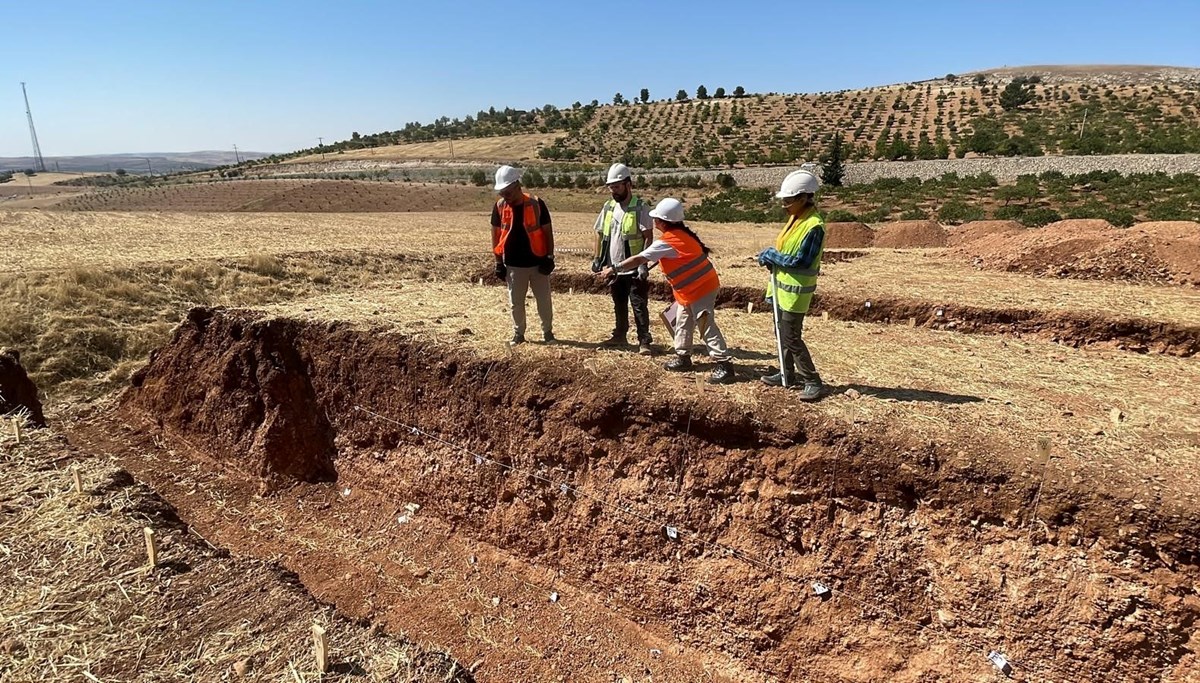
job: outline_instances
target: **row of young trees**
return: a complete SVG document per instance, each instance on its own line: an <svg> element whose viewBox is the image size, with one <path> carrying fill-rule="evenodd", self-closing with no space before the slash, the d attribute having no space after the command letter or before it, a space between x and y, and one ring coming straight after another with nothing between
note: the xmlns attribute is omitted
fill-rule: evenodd
<svg viewBox="0 0 1200 683"><path fill-rule="evenodd" d="M720 99L727 97L727 93L723 87L717 87L710 97L707 87L702 84L696 88L695 97L699 100L707 100L711 98ZM638 99L643 105L650 102L650 92L648 88L641 88ZM623 105L631 103L618 91L614 96L612 101L614 105ZM686 89L679 89L674 97L675 101L686 101L690 98ZM738 86L733 90L732 97L737 98L745 97L747 93L743 86Z"/></svg>

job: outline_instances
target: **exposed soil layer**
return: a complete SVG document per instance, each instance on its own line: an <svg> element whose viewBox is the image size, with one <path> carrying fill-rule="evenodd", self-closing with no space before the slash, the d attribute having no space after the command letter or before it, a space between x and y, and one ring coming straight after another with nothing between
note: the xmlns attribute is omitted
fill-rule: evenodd
<svg viewBox="0 0 1200 683"><path fill-rule="evenodd" d="M1064 220L1039 229L1020 232L1000 232L961 242L954 251L980 267L1058 277L1110 280L1128 280L1169 284L1200 285L1200 224L1183 221L1144 223L1120 230L1101 220Z"/></svg>
<svg viewBox="0 0 1200 683"><path fill-rule="evenodd" d="M340 486L375 489L393 500L413 500L466 536L482 539L599 596L647 626L768 678L785 680L876 681L985 680L987 648L1001 649L1015 661L1017 680L1184 680L1198 672L1189 636L1200 610L1195 584L1200 519L1133 505L1122 493L1064 481L1042 482L1036 472L965 433L959 443L916 442L895 426L846 424L790 403L764 404L752 413L722 402L719 392L701 392L686 401L655 390L651 376L603 383L575 364L514 356L502 362L335 323L313 325L246 312L195 310L123 398L118 417L243 475L266 474L272 484L325 479L331 461ZM296 451L297 442L277 438L279 419L270 411L280 386L302 396L288 419L319 425L318 442L337 446L330 459ZM371 585L346 581L336 602L362 606ZM525 471L509 475L447 443ZM811 598L813 578L833 586L834 601ZM300 574L319 572L321 549L307 553ZM677 540L664 533L665 524L682 530ZM174 394L204 386L183 402ZM260 445L247 467L247 444ZM581 669L578 680L601 680Z"/></svg>
<svg viewBox="0 0 1200 683"><path fill-rule="evenodd" d="M37 388L21 364L19 352L12 349L2 349L0 353L0 416L19 411L26 412L30 421L37 426L45 426L45 419Z"/></svg>
<svg viewBox="0 0 1200 683"><path fill-rule="evenodd" d="M979 221L968 222L958 226L948 228L947 245L952 247L986 237L997 235L1005 235L1010 236L1022 233L1027 229L1020 222L1009 220L983 220Z"/></svg>
<svg viewBox="0 0 1200 683"><path fill-rule="evenodd" d="M875 226L875 236L871 246L882 248L927 248L944 247L947 243L947 230L936 222L929 220L913 220L882 223Z"/></svg>
<svg viewBox="0 0 1200 683"><path fill-rule="evenodd" d="M1190 358L1200 352L1200 327L1138 318L1110 318L1105 316L1015 308L995 309L900 298L864 299L822 292L819 287L809 313L813 315L829 314L834 319L879 323L908 324L929 329L938 329L974 334L1007 335L1044 339L1076 348L1101 345L1139 353L1157 353ZM746 309L753 302L755 311L769 313L770 309L765 303L763 289L727 285L721 289L717 298L717 307ZM607 285L586 273L556 272L550 281L553 290L607 294ZM651 296L663 301L671 300L672 294L666 281L651 279ZM502 284L489 269L473 272L469 280Z"/></svg>
<svg viewBox="0 0 1200 683"><path fill-rule="evenodd" d="M873 246L875 232L865 224L857 222L829 222L825 226L826 235L825 240L825 249L840 249L849 248L854 249L865 248Z"/></svg>

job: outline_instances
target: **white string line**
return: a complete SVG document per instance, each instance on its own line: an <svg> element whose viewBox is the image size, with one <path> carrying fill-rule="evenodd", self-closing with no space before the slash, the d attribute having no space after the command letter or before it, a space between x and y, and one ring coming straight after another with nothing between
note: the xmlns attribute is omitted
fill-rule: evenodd
<svg viewBox="0 0 1200 683"><path fill-rule="evenodd" d="M356 404L355 410L405 429L412 435L419 435L450 448L458 450L474 457L478 463L484 462L492 464L510 472L523 474L538 481L557 487L563 493L572 493L580 497L595 501L603 507L617 510L661 529L674 529L678 535L690 534L702 545L719 551L774 574L785 580L803 584L814 580L807 577L796 575L736 548L705 539L699 531L681 526L669 525L626 507L565 483L557 483L535 471L500 462L419 428L380 414ZM866 599L845 588L845 579L835 574L828 575L842 584L833 593L834 597L844 597L867 610L897 619L914 627L921 632L928 632L928 626L903 615L897 610ZM945 639L973 649L993 651L982 639L943 633ZM1057 672L1057 667L1053 665L1029 666L1021 662L1022 668L1047 670ZM1014 668L1018 666L1017 661L1005 654L1005 658Z"/></svg>

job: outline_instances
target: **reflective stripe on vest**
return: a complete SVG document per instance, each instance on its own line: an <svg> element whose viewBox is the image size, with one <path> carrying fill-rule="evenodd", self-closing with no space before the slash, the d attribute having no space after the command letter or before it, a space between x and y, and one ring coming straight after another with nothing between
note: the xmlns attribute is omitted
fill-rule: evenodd
<svg viewBox="0 0 1200 683"><path fill-rule="evenodd" d="M636 196L631 196L622 220L621 229L621 239L627 243L624 253L626 259L645 250L645 241L637 220L639 209L641 205L640 199ZM607 253L616 201L611 199L605 203L601 220L602 231L601 252L597 257Z"/></svg>
<svg viewBox="0 0 1200 683"><path fill-rule="evenodd" d="M813 294L816 289L824 243L822 243L811 268L774 268L774 276L767 289L767 296L772 297L778 289L777 300L781 309L793 313L806 314L810 307ZM823 226L823 220L814 210L807 216L791 220L780 233L776 243L778 251L786 256L793 256L798 254L806 236L815 228Z"/></svg>
<svg viewBox="0 0 1200 683"><path fill-rule="evenodd" d="M700 246L699 242L682 230L669 229L663 231L661 239L673 248L679 256L675 258L665 258L661 259L663 273L672 289L676 300L681 304L686 306L716 291L720 285L719 278L711 261Z"/></svg>
<svg viewBox="0 0 1200 683"><path fill-rule="evenodd" d="M531 250L536 257L546 257L549 253L548 242L545 232L540 222L540 206L538 197L523 193L523 209L522 224L528 236ZM502 256L507 239L514 223L514 213L512 207L502 198L497 201L497 205L501 219L500 234L493 251L495 255Z"/></svg>

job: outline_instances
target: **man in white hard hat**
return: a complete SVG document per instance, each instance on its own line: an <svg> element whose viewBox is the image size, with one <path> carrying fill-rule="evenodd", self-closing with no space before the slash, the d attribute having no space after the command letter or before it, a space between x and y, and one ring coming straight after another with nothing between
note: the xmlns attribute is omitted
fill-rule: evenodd
<svg viewBox="0 0 1200 683"><path fill-rule="evenodd" d="M611 166L605 179L612 198L604 204L595 222L596 238L592 271L596 273L641 252L653 239L653 220L650 215L650 206L632 192L632 179L628 167L620 163ZM649 293L648 268L643 265L626 273L617 273L608 282L614 306L615 324L612 334L602 345L613 347L626 346L629 327L629 307L633 309L640 354L653 355L648 304Z"/></svg>
<svg viewBox="0 0 1200 683"><path fill-rule="evenodd" d="M550 214L543 200L524 192L520 184L521 170L505 165L495 172L495 190L499 196L491 215L493 253L495 257L496 276L507 281L513 324L513 334L510 345L525 343L526 319L526 296L532 286L545 342L555 342L553 331L553 313L549 277L554 269L554 238Z"/></svg>
<svg viewBox="0 0 1200 683"><path fill-rule="evenodd" d="M717 363L708 381L715 384L727 384L736 380L731 355L715 317L715 303L720 287L719 277L709 257L710 250L693 230L684 223L684 210L681 202L674 198L664 198L651 212L655 228L661 231L661 235L640 253L603 269L599 275L605 278L655 262L661 263L664 276L670 286L679 309L674 341L675 356L663 366L669 371L678 372L690 371L694 368L691 358L694 331L701 317L709 321L703 333L709 356Z"/></svg>
<svg viewBox="0 0 1200 683"><path fill-rule="evenodd" d="M802 169L786 176L776 197L781 199L788 218L774 245L758 255L758 264L771 268L772 273L766 296L771 299L777 312L776 331L782 352L782 366L779 373L763 376L762 381L769 385L797 389L801 400L814 401L820 398L823 385L802 335L804 319L809 310L820 269L825 234L823 220L815 205L815 196L820 186L818 178L810 170Z"/></svg>

